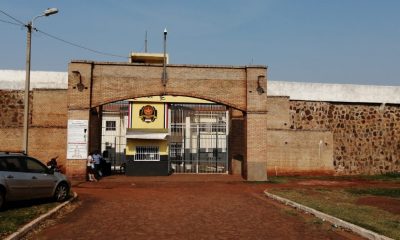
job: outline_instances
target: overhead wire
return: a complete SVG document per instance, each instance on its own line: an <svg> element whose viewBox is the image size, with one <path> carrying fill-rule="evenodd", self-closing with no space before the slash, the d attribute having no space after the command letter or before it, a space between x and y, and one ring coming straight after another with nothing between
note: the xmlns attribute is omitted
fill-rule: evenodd
<svg viewBox="0 0 400 240"><path fill-rule="evenodd" d="M106 56L108 56L126 59L129 57L125 56L119 55L96 50L83 46L79 44L68 41L61 38L45 32L35 28L32 29L46 36L64 43L75 47L79 48L98 54ZM16 22L16 23L0 19L0 21L6 23L26 27L27 25L21 21L7 13L0 9L0 12L12 19Z"/></svg>
<svg viewBox="0 0 400 240"><path fill-rule="evenodd" d="M61 38L45 32L36 28L35 29L36 31L42 33L42 34L54 39L78 48L84 49L88 51L102 55L126 59L129 57L125 56L119 55L96 50L80 45L79 44L68 41Z"/></svg>
<svg viewBox="0 0 400 240"><path fill-rule="evenodd" d="M24 27L26 25L22 25L18 23L12 22L6 20L0 19L0 22L6 23L10 24Z"/></svg>
<svg viewBox="0 0 400 240"><path fill-rule="evenodd" d="M14 17L0 9L0 12L12 19L16 22L24 26L26 25L26 24Z"/></svg>

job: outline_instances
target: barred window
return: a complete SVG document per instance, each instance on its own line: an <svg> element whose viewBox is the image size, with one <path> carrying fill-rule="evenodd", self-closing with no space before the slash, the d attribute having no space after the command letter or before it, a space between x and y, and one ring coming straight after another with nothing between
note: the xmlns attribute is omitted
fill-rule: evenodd
<svg viewBox="0 0 400 240"><path fill-rule="evenodd" d="M116 121L106 121L106 131L115 131L116 129Z"/></svg>
<svg viewBox="0 0 400 240"><path fill-rule="evenodd" d="M136 146L136 150L135 159L137 161L160 161L159 147L157 146Z"/></svg>

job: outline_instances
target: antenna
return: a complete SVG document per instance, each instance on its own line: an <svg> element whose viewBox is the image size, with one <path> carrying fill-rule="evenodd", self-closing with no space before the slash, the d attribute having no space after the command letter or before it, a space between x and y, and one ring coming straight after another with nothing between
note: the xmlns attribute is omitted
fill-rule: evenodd
<svg viewBox="0 0 400 240"><path fill-rule="evenodd" d="M148 49L147 48L147 41L148 43L147 38L147 29L145 32L145 48L144 52L147 53Z"/></svg>

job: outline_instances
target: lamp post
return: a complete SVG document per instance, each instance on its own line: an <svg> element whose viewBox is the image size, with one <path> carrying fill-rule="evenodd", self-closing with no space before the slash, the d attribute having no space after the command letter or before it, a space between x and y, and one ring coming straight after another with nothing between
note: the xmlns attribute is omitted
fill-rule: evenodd
<svg viewBox="0 0 400 240"><path fill-rule="evenodd" d="M163 73L162 80L164 88L166 87L167 81L166 63L166 48L167 34L167 30L165 27L164 32L164 47L163 51L164 49L163 56Z"/></svg>
<svg viewBox="0 0 400 240"><path fill-rule="evenodd" d="M27 37L26 60L26 77L25 81L24 104L24 116L23 139L23 150L25 154L28 154L28 136L29 114L29 98L30 82L31 48L31 38L33 26L33 23L37 18L45 16L49 16L58 13L58 9L56 8L47 8L42 14L35 17L30 21L28 23L25 27L27 28Z"/></svg>

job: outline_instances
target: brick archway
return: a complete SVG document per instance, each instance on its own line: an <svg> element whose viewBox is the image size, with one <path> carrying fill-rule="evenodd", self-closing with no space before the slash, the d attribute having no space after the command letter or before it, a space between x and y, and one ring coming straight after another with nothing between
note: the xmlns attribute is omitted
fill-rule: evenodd
<svg viewBox="0 0 400 240"><path fill-rule="evenodd" d="M68 120L89 120L89 134L93 131L96 121L92 109L107 103L123 99L128 99L133 97L171 95L194 97L213 101L244 112L244 123L243 136L245 144L244 152L245 172L248 181L261 181L266 180L267 115L266 72L266 66L244 66L240 67L232 66L186 65L167 65L167 81L164 87L162 80L163 66L158 64L109 63L102 62L80 61L74 61L69 64L68 79ZM67 172L71 175L81 175L85 173L84 159L73 160L67 159Z"/></svg>

